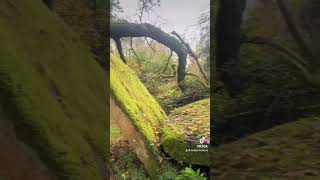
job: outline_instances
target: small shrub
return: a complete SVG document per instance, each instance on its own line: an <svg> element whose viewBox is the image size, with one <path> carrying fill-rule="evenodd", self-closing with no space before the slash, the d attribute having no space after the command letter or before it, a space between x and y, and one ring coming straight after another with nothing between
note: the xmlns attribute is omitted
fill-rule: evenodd
<svg viewBox="0 0 320 180"><path fill-rule="evenodd" d="M175 180L206 180L207 178L202 174L201 174L199 169L196 171L195 172L192 168L188 167L183 170L182 170L180 175L175 178Z"/></svg>

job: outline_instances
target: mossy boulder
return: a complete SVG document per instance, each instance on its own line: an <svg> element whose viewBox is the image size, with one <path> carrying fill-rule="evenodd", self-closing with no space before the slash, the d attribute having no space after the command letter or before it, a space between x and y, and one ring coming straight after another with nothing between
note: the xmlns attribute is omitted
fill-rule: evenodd
<svg viewBox="0 0 320 180"><path fill-rule="evenodd" d="M169 154L172 158L178 161L182 161L187 163L203 165L208 165L209 159L208 155L207 148L198 147L197 145L204 145L209 144L210 138L210 99L205 99L184 106L179 108L174 109L170 114L169 118L164 124L162 129L162 133L161 144L165 152ZM200 139L204 137L206 142L200 143Z"/></svg>
<svg viewBox="0 0 320 180"><path fill-rule="evenodd" d="M21 141L31 147L48 168L53 179L83 180L88 179L96 180L106 178L106 154L108 146L106 140L108 121L107 96L108 92L106 88L107 74L92 57L89 48L81 43L79 36L75 33L53 13L48 10L40 0L31 1L11 0L0 1L0 102L10 121L14 126L16 134Z"/></svg>
<svg viewBox="0 0 320 180"><path fill-rule="evenodd" d="M305 118L295 122L289 123L264 131L252 135L232 143L210 148L210 159L214 179L277 179L282 180L289 179L318 179L320 176L320 149L319 145L320 133L320 118Z"/></svg>
<svg viewBox="0 0 320 180"><path fill-rule="evenodd" d="M104 60L107 59L108 55L105 51L108 42L107 39L107 34L109 19L108 5L108 1L104 0L94 0L96 1L88 0L52 0L53 4L52 11L61 17L67 24L71 26L73 30L80 34L80 40L87 44L95 55L96 59L105 66L107 61Z"/></svg>
<svg viewBox="0 0 320 180"><path fill-rule="evenodd" d="M139 156L140 160L144 163L146 169L151 176L155 176L159 168L160 151L159 148L159 133L161 125L167 117L164 111L155 99L141 82L138 77L127 65L122 62L123 61L112 53L110 56L110 84L111 100L121 111L115 109L114 113L124 114L127 120L123 120L124 118L118 119L122 125L123 131L136 131L131 133L132 137L125 137L131 142L141 141L141 145L137 146L136 153L139 149L147 152L147 156ZM110 108L114 111L114 107ZM113 106L113 103L110 105Z"/></svg>

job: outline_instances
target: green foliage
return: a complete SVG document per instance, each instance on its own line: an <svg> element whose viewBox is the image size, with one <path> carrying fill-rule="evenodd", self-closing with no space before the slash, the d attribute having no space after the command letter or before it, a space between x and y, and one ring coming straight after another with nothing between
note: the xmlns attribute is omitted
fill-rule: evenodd
<svg viewBox="0 0 320 180"><path fill-rule="evenodd" d="M205 180L208 178L205 178L203 174L201 174L199 169L196 171L195 172L192 168L188 167L183 170L182 170L180 175L175 178L175 180Z"/></svg>
<svg viewBox="0 0 320 180"><path fill-rule="evenodd" d="M172 180L176 178L179 174L179 173L176 168L175 168L168 162L163 162L162 165L160 173L159 177L158 175L158 180Z"/></svg>
<svg viewBox="0 0 320 180"><path fill-rule="evenodd" d="M176 107L175 102L177 102L181 96L182 94L176 82L171 82L158 87L157 92L155 95L156 100L157 100L167 113L168 113Z"/></svg>
<svg viewBox="0 0 320 180"><path fill-rule="evenodd" d="M119 160L112 164L112 167L116 173L115 175L116 179L123 180L142 180L142 179L146 180L150 180L151 179L147 177L142 165L141 164L134 153L132 152L128 152L125 154L121 155L121 157Z"/></svg>

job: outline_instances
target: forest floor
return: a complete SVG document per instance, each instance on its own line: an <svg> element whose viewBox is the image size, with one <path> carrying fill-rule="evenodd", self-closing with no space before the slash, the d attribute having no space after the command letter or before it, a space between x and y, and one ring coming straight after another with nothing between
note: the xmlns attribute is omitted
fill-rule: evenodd
<svg viewBox="0 0 320 180"><path fill-rule="evenodd" d="M124 138L121 132L121 129L117 126L116 122L111 121L110 129L111 141L111 175L110 179L124 180L128 179L137 180L143 179L146 180L150 179L144 169L143 164L139 160L135 153L133 152L129 146L129 142ZM209 137L208 130L209 130L208 123L209 117L208 115L209 109L207 108L208 102L207 98L206 100L200 101L195 104L190 104L183 107L175 109L170 116L174 116L169 120L181 123L186 123L188 124L184 125L185 129L181 129L178 131L183 133L186 137L198 137L199 135ZM184 168L189 167L189 163L185 163L179 162L173 159L167 155L162 153L161 157L162 157L161 169L160 172L159 179L174 179L179 176L179 172ZM209 174L208 172L204 172L204 170L200 170L199 167L201 166L192 166L196 172L199 169L199 174L200 173ZM195 121L205 122L207 123L203 123L205 127L201 126L201 125ZM206 106L199 109L199 106ZM188 123L187 123L187 120L193 121ZM183 153L185 150L183 148Z"/></svg>
<svg viewBox="0 0 320 180"><path fill-rule="evenodd" d="M254 134L232 143L226 144L211 148L211 155L210 159L214 168L213 171L215 179L232 179L236 178L240 180L243 179L247 180L256 179L298 180L302 179L306 180L310 179L311 180L319 179L320 175L320 122L319 118L307 118L282 125Z"/></svg>
<svg viewBox="0 0 320 180"><path fill-rule="evenodd" d="M119 180L124 179L122 180L131 179L137 179L141 178L143 179L147 179L147 176L143 168L143 166L134 152L130 149L128 140L127 142L121 133L121 129L114 123L111 123L110 128L111 142L110 140L111 146L110 152L111 154L111 171L112 177L110 177L111 180L116 179L114 180Z"/></svg>

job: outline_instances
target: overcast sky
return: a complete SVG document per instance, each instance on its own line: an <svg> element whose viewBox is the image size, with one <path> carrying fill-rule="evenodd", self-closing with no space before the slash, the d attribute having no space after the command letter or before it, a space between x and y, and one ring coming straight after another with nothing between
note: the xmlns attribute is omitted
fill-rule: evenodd
<svg viewBox="0 0 320 180"><path fill-rule="evenodd" d="M209 5L211 0L161 0L161 6L156 8L151 12L150 17L144 15L143 22L147 22L152 24L156 23L157 25L161 24L161 29L169 33L174 30L180 34L180 35L185 36L186 40L193 45L193 39L199 35L199 27L195 26L198 20L201 13L206 11L208 12L210 8ZM134 22L138 20L137 14L138 4L138 0L120 0L120 5L123 9L123 17L131 22Z"/></svg>

